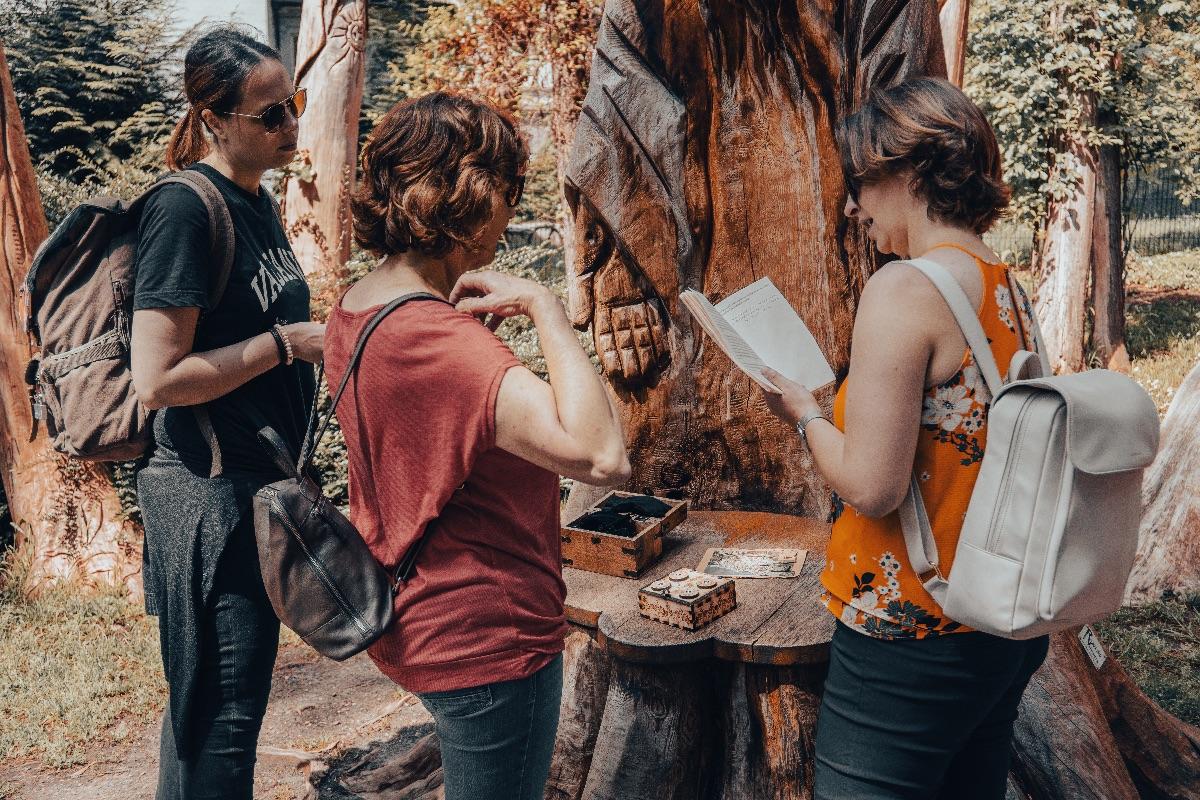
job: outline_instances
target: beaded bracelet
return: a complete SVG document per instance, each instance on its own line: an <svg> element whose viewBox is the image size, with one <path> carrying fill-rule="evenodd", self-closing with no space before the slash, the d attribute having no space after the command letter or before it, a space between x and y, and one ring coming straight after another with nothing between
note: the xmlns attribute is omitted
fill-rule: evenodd
<svg viewBox="0 0 1200 800"><path fill-rule="evenodd" d="M294 352L289 338L280 325L274 325L271 329L271 333L275 339L277 347L279 351L281 363L285 365L291 365L294 361Z"/></svg>

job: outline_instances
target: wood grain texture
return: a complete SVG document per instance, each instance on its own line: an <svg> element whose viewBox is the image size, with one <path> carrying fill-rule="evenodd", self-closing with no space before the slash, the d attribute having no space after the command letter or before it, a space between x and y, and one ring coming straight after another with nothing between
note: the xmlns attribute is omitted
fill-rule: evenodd
<svg viewBox="0 0 1200 800"><path fill-rule="evenodd" d="M638 491L683 491L698 507L756 509L825 516L830 498L796 436L769 414L752 385L700 332L677 301L681 289L695 288L716 301L759 278L769 276L806 321L836 371L846 367L856 297L873 263L865 239L845 226L840 215L845 191L833 134L834 124L870 87L916 74L945 74L935 0L889 0L833 2L758 0L736 3L611 0L605 5L589 87L566 172L566 195L573 212L576 253L568 278L572 319L579 328L591 327L603 368L623 412L635 470L629 487ZM832 401L831 388L819 394L827 408Z"/></svg>
<svg viewBox="0 0 1200 800"><path fill-rule="evenodd" d="M939 19L948 80L957 86L962 87L965 66L970 10L970 0L940 0Z"/></svg>
<svg viewBox="0 0 1200 800"><path fill-rule="evenodd" d="M692 512L683 524L664 538L664 557L640 578L620 578L564 568L568 591L566 612L571 623L596 628L597 641L611 654L622 659L653 663L681 663L709 658L775 664L824 662L834 619L818 602L820 573L830 526L807 518L756 512ZM647 582L679 569L696 567L709 547L795 547L809 550L800 577L794 579L736 580L737 609L696 631L678 629L642 617L638 610L638 589Z"/></svg>
<svg viewBox="0 0 1200 800"><path fill-rule="evenodd" d="M591 766L608 690L613 663L611 659L584 629L573 627L567 638L564 656L563 700L560 712L559 727L545 796L546 800L566 800L580 797Z"/></svg>
<svg viewBox="0 0 1200 800"><path fill-rule="evenodd" d="M303 4L297 51L296 84L308 90L308 110L299 128L298 151L312 169L311 181L293 175L288 179L283 205L285 227L294 252L306 275L320 276L329 281L342 276L349 256L352 238L350 196L353 190L357 155L359 117L363 91L368 4L366 0L310 0Z"/></svg>
<svg viewBox="0 0 1200 800"><path fill-rule="evenodd" d="M1127 600L1136 603L1150 602L1160 598L1166 590L1184 595L1200 590L1200 363L1191 369L1173 398L1163 422L1159 452L1143 478L1143 497L1144 511L1140 531L1138 552L1127 589Z"/></svg>
<svg viewBox="0 0 1200 800"><path fill-rule="evenodd" d="M24 373L33 349L25 329L20 289L37 246L47 237L48 231L30 155L4 54L0 47L0 235L3 249L0 255L0 471L19 545L31 559L27 588L31 591L58 580L69 580L84 586L117 584L137 595L141 590L141 530L125 516L106 470L102 465L65 459L53 450L43 429L32 438L33 422Z"/></svg>

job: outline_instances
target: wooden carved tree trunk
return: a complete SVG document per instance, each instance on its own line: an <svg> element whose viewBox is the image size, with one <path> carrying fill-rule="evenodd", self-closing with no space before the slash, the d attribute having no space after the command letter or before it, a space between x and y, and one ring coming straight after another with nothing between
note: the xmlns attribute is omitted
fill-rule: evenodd
<svg viewBox="0 0 1200 800"><path fill-rule="evenodd" d="M33 423L24 372L32 350L25 330L20 289L36 247L47 237L47 229L29 153L4 54L0 48L0 235L3 249L0 255L0 472L17 532L17 546L31 558L30 591L56 579L73 579L88 583L114 582L140 592L140 530L123 515L118 497L106 472L101 466L66 459L53 451L44 433L30 439Z"/></svg>
<svg viewBox="0 0 1200 800"><path fill-rule="evenodd" d="M753 384L704 338L677 300L681 290L693 287L716 301L767 275L801 314L837 372L847 365L851 327L859 290L873 263L864 237L844 225L841 211L845 193L833 131L836 121L871 88L915 75L945 73L935 1L826 3L765 0L737 3L610 0L605 8L590 85L565 178L575 221L577 256L568 271L570 309L576 326L591 328L603 367L622 410L635 471L629 485L639 490L684 493L701 507L765 509L820 516L828 512L829 496L800 443L757 402ZM829 407L832 386L817 395Z"/></svg>
<svg viewBox="0 0 1200 800"><path fill-rule="evenodd" d="M957 86L962 87L965 64L966 44L969 22L970 0L940 0L940 25L948 79Z"/></svg>
<svg viewBox="0 0 1200 800"><path fill-rule="evenodd" d="M332 282L343 275L352 240L351 216L349 202L355 179L359 117L363 92L365 47L368 19L367 0L304 0L297 50L296 84L307 88L309 109L300 124L298 147L303 169L289 178L284 201L285 228L305 275L318 276L316 290L332 289Z"/></svg>
<svg viewBox="0 0 1200 800"><path fill-rule="evenodd" d="M1200 363L1193 368L1176 393L1164 419L1159 454L1145 475L1143 487L1144 510L1137 558L1128 588L1129 599L1133 602L1149 602L1157 599L1167 590L1183 593L1200 591Z"/></svg>

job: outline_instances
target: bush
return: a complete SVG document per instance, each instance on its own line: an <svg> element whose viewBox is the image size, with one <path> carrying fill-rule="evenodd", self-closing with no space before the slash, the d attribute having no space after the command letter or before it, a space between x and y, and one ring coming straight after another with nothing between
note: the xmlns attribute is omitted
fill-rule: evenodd
<svg viewBox="0 0 1200 800"><path fill-rule="evenodd" d="M153 150L164 146L183 103L181 81L176 78L178 52L192 32L176 38L170 34L173 23L169 0L107 0L101 4L84 0L16 0L0 5L0 38L4 44L14 88L33 158L57 175L78 180L106 176L125 162L142 157L162 163Z"/></svg>

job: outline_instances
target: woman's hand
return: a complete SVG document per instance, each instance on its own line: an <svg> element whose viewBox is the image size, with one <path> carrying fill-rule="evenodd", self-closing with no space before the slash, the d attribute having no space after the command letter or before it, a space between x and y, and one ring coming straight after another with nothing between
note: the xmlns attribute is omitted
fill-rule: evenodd
<svg viewBox="0 0 1200 800"><path fill-rule="evenodd" d="M310 322L302 322L281 326L292 346L294 357L310 363L318 363L322 360L326 325L322 323Z"/></svg>
<svg viewBox="0 0 1200 800"><path fill-rule="evenodd" d="M811 392L804 386L790 380L774 370L767 368L763 373L781 392L776 393L761 389L766 404L771 412L790 426L794 427L799 420L810 414L825 414Z"/></svg>
<svg viewBox="0 0 1200 800"><path fill-rule="evenodd" d="M483 321L490 330L496 330L506 318L516 316L528 316L532 318L539 307L558 300L551 291L535 282L492 270L484 270L464 274L459 279L447 299L459 310L473 315Z"/></svg>

